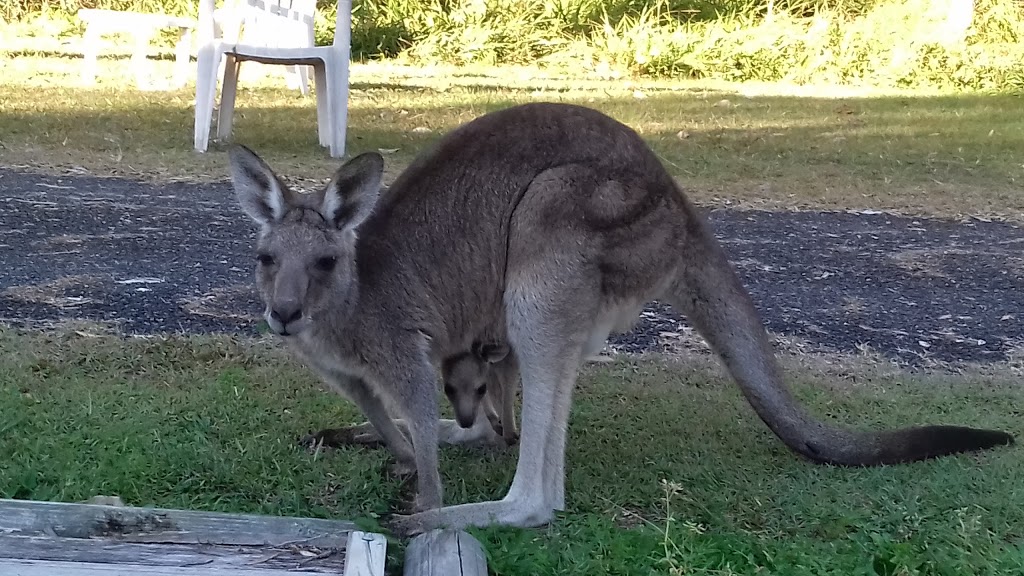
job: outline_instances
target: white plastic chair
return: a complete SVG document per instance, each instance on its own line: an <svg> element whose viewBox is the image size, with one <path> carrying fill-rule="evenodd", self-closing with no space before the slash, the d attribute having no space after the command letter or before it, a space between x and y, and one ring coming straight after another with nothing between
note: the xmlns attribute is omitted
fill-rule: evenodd
<svg viewBox="0 0 1024 576"><path fill-rule="evenodd" d="M227 44L243 43L279 47L311 47L315 45L314 28L309 23L315 20L315 4L292 2L291 11L302 14L301 18L287 20L284 26L273 26L280 17L270 18L260 18L261 7L255 6L256 13L252 14L247 25L243 26L248 11L253 8L244 0L224 0L224 6L214 9L214 37ZM285 70L288 88L298 88L305 97L309 95L309 66L288 65ZM225 64L224 59L220 60L218 76L223 76ZM236 80L242 80L240 69ZM313 18L304 17L308 12Z"/></svg>
<svg viewBox="0 0 1024 576"><path fill-rule="evenodd" d="M348 105L348 79L350 51L351 0L338 0L336 27L333 44L329 46L314 46L312 42L316 0L241 0L242 37L237 38L216 38L214 32L214 0L200 0L199 27L198 73L196 83L194 147L199 153L207 150L215 103L218 69L223 59L224 65L223 82L217 125L217 139L230 137L240 63L247 60L267 64L313 68L316 96L319 143L329 148L332 158L344 156ZM304 27L308 44L298 47L295 40L280 40L302 38L296 32L296 27ZM255 37L260 43L250 43Z"/></svg>

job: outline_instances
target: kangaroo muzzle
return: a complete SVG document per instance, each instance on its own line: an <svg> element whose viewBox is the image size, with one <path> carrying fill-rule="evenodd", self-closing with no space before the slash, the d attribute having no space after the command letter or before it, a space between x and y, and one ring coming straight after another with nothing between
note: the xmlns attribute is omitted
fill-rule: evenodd
<svg viewBox="0 0 1024 576"><path fill-rule="evenodd" d="M275 280L274 285L274 292L268 303L265 315L268 324L275 333L284 336L296 334L305 328L308 323L308 318L303 307L308 285L308 280L303 273L293 274L289 269L282 269Z"/></svg>
<svg viewBox="0 0 1024 576"><path fill-rule="evenodd" d="M475 424L477 412L478 403L474 401L460 398L458 402L455 403L454 408L455 417L456 421L460 427L467 429L471 428Z"/></svg>

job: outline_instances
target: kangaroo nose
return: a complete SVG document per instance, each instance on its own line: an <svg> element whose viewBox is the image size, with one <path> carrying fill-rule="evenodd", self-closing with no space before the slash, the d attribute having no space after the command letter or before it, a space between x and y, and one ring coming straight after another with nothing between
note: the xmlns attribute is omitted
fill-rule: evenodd
<svg viewBox="0 0 1024 576"><path fill-rule="evenodd" d="M476 416L475 412L460 411L456 413L456 420L458 424L461 428L468 429L472 427L475 422Z"/></svg>
<svg viewBox="0 0 1024 576"><path fill-rule="evenodd" d="M297 303L286 303L275 306L271 313L271 317L285 325L286 325L302 317L302 311L300 305Z"/></svg>

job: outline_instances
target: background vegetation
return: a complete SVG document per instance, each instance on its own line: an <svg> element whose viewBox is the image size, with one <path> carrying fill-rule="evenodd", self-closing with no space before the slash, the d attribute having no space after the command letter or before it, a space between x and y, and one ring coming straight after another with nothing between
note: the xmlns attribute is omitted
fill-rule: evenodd
<svg viewBox="0 0 1024 576"><path fill-rule="evenodd" d="M534 64L588 71L610 78L626 75L702 79L776 81L952 89L1020 91L1024 85L1024 8L1018 0L976 0L943 0L353 0L353 53L358 59L399 58L418 64ZM49 21L46 34L78 33L72 16L78 8L91 7L195 14L196 0L17 0L0 6L0 16L10 21ZM317 40L323 44L332 40L336 0L320 0Z"/></svg>

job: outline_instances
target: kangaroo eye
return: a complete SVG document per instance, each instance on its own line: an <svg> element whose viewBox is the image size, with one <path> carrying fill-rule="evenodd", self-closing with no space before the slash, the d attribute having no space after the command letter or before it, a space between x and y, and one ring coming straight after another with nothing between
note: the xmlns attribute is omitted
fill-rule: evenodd
<svg viewBox="0 0 1024 576"><path fill-rule="evenodd" d="M260 264L264 266L270 266L274 264L274 258L269 254L265 253L261 253L257 255L257 259Z"/></svg>
<svg viewBox="0 0 1024 576"><path fill-rule="evenodd" d="M476 391L477 396L483 396L486 392L486 384L482 384L484 385L479 386Z"/></svg>
<svg viewBox="0 0 1024 576"><path fill-rule="evenodd" d="M324 272L328 272L332 271L335 267L337 260L333 255L328 257L322 257L317 259L315 263L315 267L319 270Z"/></svg>

